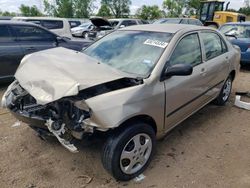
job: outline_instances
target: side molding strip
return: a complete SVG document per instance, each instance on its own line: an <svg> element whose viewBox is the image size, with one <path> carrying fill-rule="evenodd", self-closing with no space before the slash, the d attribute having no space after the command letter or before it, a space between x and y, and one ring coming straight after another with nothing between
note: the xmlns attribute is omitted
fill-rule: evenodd
<svg viewBox="0 0 250 188"><path fill-rule="evenodd" d="M196 100L208 92L224 82L224 80L220 82L215 85L199 95L186 103L176 109L168 114L167 113L167 117L169 117L177 112L188 105Z"/></svg>

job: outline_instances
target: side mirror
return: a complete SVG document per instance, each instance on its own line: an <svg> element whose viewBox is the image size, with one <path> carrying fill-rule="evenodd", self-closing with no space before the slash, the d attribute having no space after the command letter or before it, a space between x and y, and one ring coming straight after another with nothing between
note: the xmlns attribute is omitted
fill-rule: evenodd
<svg viewBox="0 0 250 188"><path fill-rule="evenodd" d="M169 77L174 76L186 76L191 75L193 71L193 67L191 65L187 64L176 64L174 65L166 68L166 69L162 76L162 79L160 80L164 80Z"/></svg>
<svg viewBox="0 0 250 188"><path fill-rule="evenodd" d="M120 25L120 28L125 28L125 25Z"/></svg>

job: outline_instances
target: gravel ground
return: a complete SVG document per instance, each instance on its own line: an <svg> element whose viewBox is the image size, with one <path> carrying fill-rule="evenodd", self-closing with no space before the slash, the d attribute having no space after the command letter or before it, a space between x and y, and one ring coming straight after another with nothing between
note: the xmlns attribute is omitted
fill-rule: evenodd
<svg viewBox="0 0 250 188"><path fill-rule="evenodd" d="M250 119L250 112L234 107L234 95L232 95L228 104L223 107L219 107L212 105L207 106L185 121L162 140L157 142L157 152L151 164L144 174L146 178L140 182L131 181L129 182L116 182L103 168L100 159L102 141L91 141L79 143L80 147L80 153L73 154L64 149L55 139L48 142L43 141L37 137L34 131L22 123L17 127L16 120L6 111L0 108L0 188L15 187L21 188L48 187L77 187L140 187L144 188L165 187L178 187L182 188L186 187L199 188L208 187L233 188L250 187ZM250 71L242 70L234 84L233 92L240 91L250 90ZM1 97L7 86L0 86L0 95Z"/></svg>

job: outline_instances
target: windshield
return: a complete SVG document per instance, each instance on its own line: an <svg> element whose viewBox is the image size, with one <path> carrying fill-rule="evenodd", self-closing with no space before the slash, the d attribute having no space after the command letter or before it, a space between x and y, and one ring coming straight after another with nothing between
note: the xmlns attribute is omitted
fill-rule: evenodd
<svg viewBox="0 0 250 188"><path fill-rule="evenodd" d="M168 23L171 24L169 23L175 24L179 24L181 19L175 18L177 19L161 19L154 22L154 24L159 24Z"/></svg>
<svg viewBox="0 0 250 188"><path fill-rule="evenodd" d="M116 27L119 23L119 21L109 20L110 24L111 22L112 27Z"/></svg>
<svg viewBox="0 0 250 188"><path fill-rule="evenodd" d="M106 64L114 68L127 73L133 74L139 77L148 77L163 52L167 46L173 34L167 33L156 32L136 31L116 31L103 38L96 42L85 50L84 53L96 59L102 63Z"/></svg>
<svg viewBox="0 0 250 188"><path fill-rule="evenodd" d="M209 3L204 3L202 6L201 15L206 15L208 11Z"/></svg>
<svg viewBox="0 0 250 188"><path fill-rule="evenodd" d="M220 31L226 35L234 35L238 38L250 38L250 24L249 26L247 25L225 25L220 28Z"/></svg>
<svg viewBox="0 0 250 188"><path fill-rule="evenodd" d="M90 21L89 23L85 23L79 26L79 27L84 28L86 28L90 26L91 25Z"/></svg>

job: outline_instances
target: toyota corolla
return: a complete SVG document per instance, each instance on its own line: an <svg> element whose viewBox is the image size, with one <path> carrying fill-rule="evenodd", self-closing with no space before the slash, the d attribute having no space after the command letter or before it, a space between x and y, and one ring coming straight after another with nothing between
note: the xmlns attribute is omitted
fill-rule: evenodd
<svg viewBox="0 0 250 188"><path fill-rule="evenodd" d="M233 81L239 69L240 55L239 49L231 45L218 31L205 27L182 25L155 25L135 26L121 29L107 35L90 46L81 53L63 48L58 48L31 54L24 57L15 75L15 80L9 87L2 99L3 106L9 109L16 118L26 123L40 134L50 134L55 136L61 144L72 152L77 152L77 148L68 138L82 139L85 135L89 135L99 132L106 133L108 138L103 148L102 159L103 167L118 180L130 180L144 171L151 161L156 145L156 139L161 137L185 119L212 101L219 105L223 105L227 102L230 95Z"/></svg>

